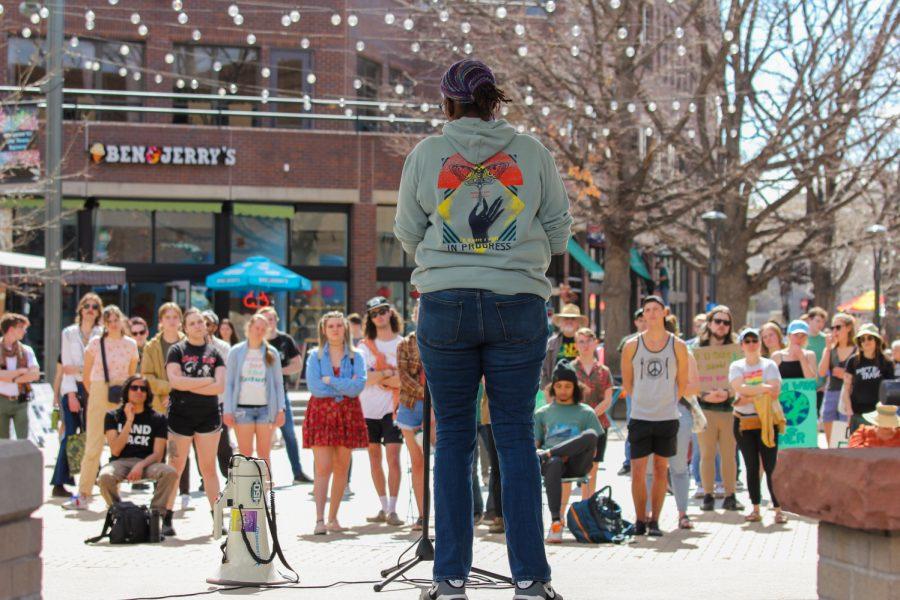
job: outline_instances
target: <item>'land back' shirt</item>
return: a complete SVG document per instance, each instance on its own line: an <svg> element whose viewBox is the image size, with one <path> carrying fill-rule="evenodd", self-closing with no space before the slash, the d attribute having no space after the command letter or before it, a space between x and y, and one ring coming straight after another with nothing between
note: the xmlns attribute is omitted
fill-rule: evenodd
<svg viewBox="0 0 900 600"><path fill-rule="evenodd" d="M118 456L111 456L111 461L123 458L133 458L144 459L153 453L154 442L155 438L167 439L167 422L164 416L146 407L141 413L135 414L128 441ZM127 420L123 409L117 409L106 413L104 424L104 431L114 430L121 433Z"/></svg>

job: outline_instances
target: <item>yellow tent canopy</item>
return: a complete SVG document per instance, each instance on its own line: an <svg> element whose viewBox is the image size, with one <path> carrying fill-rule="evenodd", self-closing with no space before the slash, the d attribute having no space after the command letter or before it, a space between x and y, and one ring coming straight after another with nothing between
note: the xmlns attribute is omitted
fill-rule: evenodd
<svg viewBox="0 0 900 600"><path fill-rule="evenodd" d="M874 290L870 290L838 306L838 310L842 312L853 312L857 313L870 312L874 312L875 308L875 295ZM880 304L883 306L885 302L885 298L882 294L880 298ZM897 306L900 307L900 301Z"/></svg>

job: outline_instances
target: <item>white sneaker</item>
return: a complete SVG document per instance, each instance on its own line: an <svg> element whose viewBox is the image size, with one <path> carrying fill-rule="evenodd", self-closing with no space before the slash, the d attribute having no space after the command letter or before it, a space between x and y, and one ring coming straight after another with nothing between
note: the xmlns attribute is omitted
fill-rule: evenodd
<svg viewBox="0 0 900 600"><path fill-rule="evenodd" d="M723 485L721 484L717 484L715 488L714 497L718 499L721 499L725 497L725 490Z"/></svg>
<svg viewBox="0 0 900 600"><path fill-rule="evenodd" d="M547 536L544 542L551 544L557 544L562 543L563 535L563 529L562 525L560 521L554 521L551 525Z"/></svg>
<svg viewBox="0 0 900 600"><path fill-rule="evenodd" d="M189 494L182 494L181 497L181 510L187 510L190 504L191 498Z"/></svg>
<svg viewBox="0 0 900 600"><path fill-rule="evenodd" d="M89 502L82 498L78 495L74 495L70 500L66 502L62 505L64 509L75 510L87 510Z"/></svg>
<svg viewBox="0 0 900 600"><path fill-rule="evenodd" d="M703 488L702 487L698 487L693 496L694 499L701 499L705 496L705 492Z"/></svg>

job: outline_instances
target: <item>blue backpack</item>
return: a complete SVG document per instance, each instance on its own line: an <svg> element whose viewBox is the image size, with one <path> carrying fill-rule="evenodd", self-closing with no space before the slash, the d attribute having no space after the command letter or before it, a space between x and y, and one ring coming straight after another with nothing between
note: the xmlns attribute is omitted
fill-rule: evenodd
<svg viewBox="0 0 900 600"><path fill-rule="evenodd" d="M610 486L605 486L586 500L573 503L569 508L567 512L566 522L571 532L579 543L608 543L621 544L631 539L634 534L634 525L621 517L621 507L612 499Z"/></svg>

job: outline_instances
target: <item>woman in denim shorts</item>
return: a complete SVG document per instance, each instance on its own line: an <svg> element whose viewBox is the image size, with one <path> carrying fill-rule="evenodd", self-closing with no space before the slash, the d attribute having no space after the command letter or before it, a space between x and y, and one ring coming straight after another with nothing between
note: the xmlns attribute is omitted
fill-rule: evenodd
<svg viewBox="0 0 900 600"><path fill-rule="evenodd" d="M255 314L248 321L245 332L246 340L231 347L226 365L227 371L223 420L226 425L235 429L240 453L247 456L253 456L255 439L256 456L269 462L271 445L274 429L281 427L285 420L285 399L280 358L277 351L267 343L268 322L263 315Z"/></svg>
<svg viewBox="0 0 900 600"><path fill-rule="evenodd" d="M397 350L398 368L401 383L399 403L395 418L396 426L401 430L411 460L411 473L415 498L420 515L413 527L414 532L422 529L423 520L421 516L423 509L424 471L424 455L422 447L417 439L417 433L423 428L423 417L425 382L425 375L419 354L415 331L402 340ZM418 304L413 309L413 322L417 322Z"/></svg>

